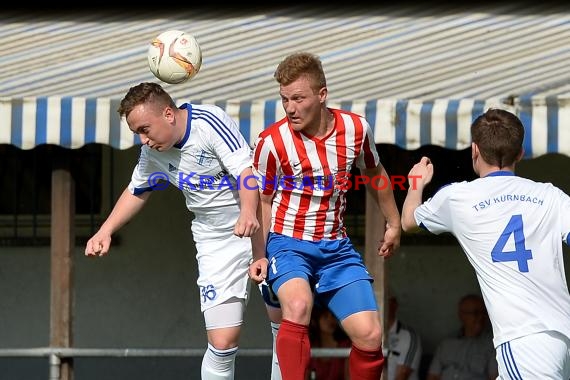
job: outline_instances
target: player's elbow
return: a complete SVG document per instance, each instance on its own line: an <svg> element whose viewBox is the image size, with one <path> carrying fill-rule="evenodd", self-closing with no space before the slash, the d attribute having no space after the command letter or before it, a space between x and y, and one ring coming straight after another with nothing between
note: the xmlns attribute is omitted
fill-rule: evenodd
<svg viewBox="0 0 570 380"><path fill-rule="evenodd" d="M405 232L413 232L413 231L418 229L418 226L413 216L407 215L403 213L401 218L401 222L402 230Z"/></svg>

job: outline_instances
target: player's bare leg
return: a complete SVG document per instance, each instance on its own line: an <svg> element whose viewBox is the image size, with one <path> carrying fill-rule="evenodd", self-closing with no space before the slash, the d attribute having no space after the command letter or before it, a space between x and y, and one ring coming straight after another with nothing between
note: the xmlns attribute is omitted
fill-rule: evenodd
<svg viewBox="0 0 570 380"><path fill-rule="evenodd" d="M208 342L208 347L202 360L201 375L202 380L233 380L235 372L235 363L242 322L243 324L243 313L245 306L244 300L234 298L222 304L212 307L204 312L204 316L206 323Z"/></svg>

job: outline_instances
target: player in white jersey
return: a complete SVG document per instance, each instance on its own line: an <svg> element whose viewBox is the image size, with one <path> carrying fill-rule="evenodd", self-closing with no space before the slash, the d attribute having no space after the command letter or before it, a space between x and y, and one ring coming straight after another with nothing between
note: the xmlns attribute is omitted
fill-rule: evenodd
<svg viewBox="0 0 570 380"><path fill-rule="evenodd" d="M548 183L539 183L515 176L515 165L523 156L524 127L516 115L504 110L491 109L475 119L471 127L473 169L480 178L469 182L454 183L440 189L433 197L422 204L422 192L433 176L433 166L426 156L410 170L410 185L402 213L402 226L407 231L422 227L433 233L451 232L457 239L475 270L493 328L493 337L501 379L553 379L568 380L570 376L570 297L564 270L562 242L569 244L570 220L570 197L558 188ZM412 176L421 176L413 181Z"/></svg>
<svg viewBox="0 0 570 380"><path fill-rule="evenodd" d="M386 219L383 238L378 247L378 254L383 257L389 257L399 245L401 231L399 214L391 185L379 184L381 180L389 180L384 167L380 164L371 129L365 118L356 114L326 107L327 90L325 77L319 57L307 53L296 53L285 58L278 66L274 77L280 85L280 94L286 117L262 132L254 149L254 172L260 185L263 235L267 238L267 257L254 255L254 261L250 267L250 276L255 281L267 280L280 301L283 317L277 336L277 351L282 375L284 380L299 380L307 377L310 358L310 345L308 334L314 292L320 303L328 308L340 322L352 342L349 364L351 379L376 380L380 378L384 360L381 348L381 324L371 278L360 256L346 235L343 219L346 203L345 197L352 167L361 168L360 186L368 179L367 188Z"/></svg>
<svg viewBox="0 0 570 380"><path fill-rule="evenodd" d="M142 145L139 159L129 183L101 228L87 243L85 251L86 256L103 256L108 253L112 235L141 209L153 191L164 189L170 183L184 193L187 208L194 214L191 227L196 247L199 275L197 280L208 339L208 347L202 360L201 377L205 380L233 380L238 341L249 290L248 268L252 258L252 249L264 250L256 213L259 199L257 185L251 170L251 148L241 134L235 122L219 107L211 105L184 104L178 108L168 93L157 83L142 83L131 88L121 102L118 113L125 117L129 128L141 138Z"/></svg>

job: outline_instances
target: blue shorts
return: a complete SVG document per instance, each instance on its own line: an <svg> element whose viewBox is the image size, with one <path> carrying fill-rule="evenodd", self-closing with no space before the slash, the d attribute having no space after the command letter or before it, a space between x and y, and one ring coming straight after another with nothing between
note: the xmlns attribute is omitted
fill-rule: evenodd
<svg viewBox="0 0 570 380"><path fill-rule="evenodd" d="M275 233L269 233L267 245L267 256L269 260L268 283L276 294L282 284L293 278L302 278L309 282L315 294L315 302L328 307L338 319L342 320L353 313L366 310L378 310L372 283L373 279L369 274L363 262L361 255L354 248L349 239L312 241L303 240Z"/></svg>
<svg viewBox="0 0 570 380"><path fill-rule="evenodd" d="M279 300L278 299L276 295L266 281L262 281L258 286L260 290L263 299L266 304L272 307L276 308L280 308Z"/></svg>

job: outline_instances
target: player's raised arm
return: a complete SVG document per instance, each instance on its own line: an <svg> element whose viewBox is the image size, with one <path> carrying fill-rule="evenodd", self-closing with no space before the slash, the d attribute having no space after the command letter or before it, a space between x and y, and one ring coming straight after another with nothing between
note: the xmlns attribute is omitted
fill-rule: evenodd
<svg viewBox="0 0 570 380"><path fill-rule="evenodd" d="M407 232L419 229L414 216L415 209L422 204L422 199L424 187L430 182L433 176L433 165L428 157L424 156L419 162L414 165L408 174L409 187L403 206L401 219L402 229Z"/></svg>
<svg viewBox="0 0 570 380"><path fill-rule="evenodd" d="M126 188L118 200L110 214L100 228L88 241L86 245L85 252L85 256L103 256L107 254L109 250L113 233L119 229L131 219L143 206L146 201L152 192L145 192L139 195L134 195Z"/></svg>

